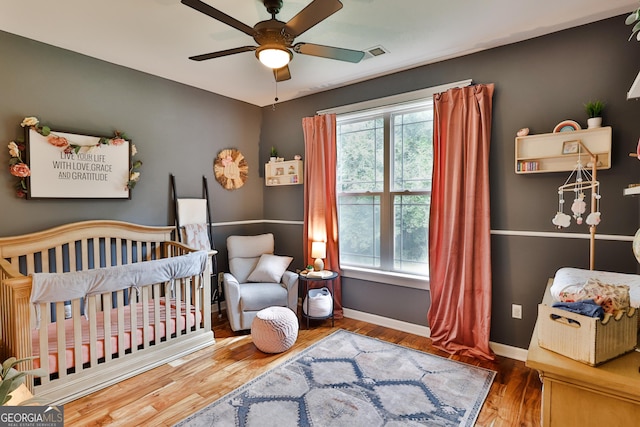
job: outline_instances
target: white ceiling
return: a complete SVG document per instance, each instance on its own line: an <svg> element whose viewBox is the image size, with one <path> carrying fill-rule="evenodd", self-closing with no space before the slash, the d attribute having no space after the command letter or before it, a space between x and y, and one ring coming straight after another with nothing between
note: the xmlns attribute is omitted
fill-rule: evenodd
<svg viewBox="0 0 640 427"><path fill-rule="evenodd" d="M287 100L425 64L522 40L630 12L639 6L637 0L342 0L345 7L294 40L359 50L382 46L389 52L385 55L367 58L355 64L294 53L290 68L292 79L277 84L277 93L281 102ZM255 44L251 37L173 0L1 0L0 5L0 29L15 34L260 106L269 105L274 101L276 87L272 72L259 63L252 51L200 62L190 61L188 56ZM270 18L261 0L204 0L208 4L250 26ZM308 4L311 0L284 0L284 5L277 19L286 22Z"/></svg>

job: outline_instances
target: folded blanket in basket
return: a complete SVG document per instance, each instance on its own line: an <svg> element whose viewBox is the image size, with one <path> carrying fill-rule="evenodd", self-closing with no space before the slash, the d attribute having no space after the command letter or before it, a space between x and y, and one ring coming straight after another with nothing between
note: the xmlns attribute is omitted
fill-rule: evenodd
<svg viewBox="0 0 640 427"><path fill-rule="evenodd" d="M603 307L605 313L612 314L616 314L621 311L626 311L630 306L629 285L616 285L604 283L597 279L589 278L582 286L578 287L577 286L560 292L559 297L561 302L576 302L588 300L594 300L595 303Z"/></svg>
<svg viewBox="0 0 640 427"><path fill-rule="evenodd" d="M167 258L75 272L59 273L32 273L32 283L31 302L35 304L46 302L59 302L117 290L166 282L170 280L200 275L205 269L207 258L207 251L198 251L189 254Z"/></svg>
<svg viewBox="0 0 640 427"><path fill-rule="evenodd" d="M557 302L552 305L554 308L558 308L586 316L591 317L603 319L605 314L602 306L597 303L592 299L573 302Z"/></svg>

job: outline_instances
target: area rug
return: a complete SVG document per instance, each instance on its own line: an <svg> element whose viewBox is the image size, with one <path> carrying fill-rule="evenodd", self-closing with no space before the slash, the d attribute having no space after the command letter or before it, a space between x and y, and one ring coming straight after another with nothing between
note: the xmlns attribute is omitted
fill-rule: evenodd
<svg viewBox="0 0 640 427"><path fill-rule="evenodd" d="M225 426L261 427L316 426L331 427L423 425L432 426L473 426L495 377L495 372L343 330L339 330L316 343L277 367L270 370L177 424L176 426Z"/></svg>

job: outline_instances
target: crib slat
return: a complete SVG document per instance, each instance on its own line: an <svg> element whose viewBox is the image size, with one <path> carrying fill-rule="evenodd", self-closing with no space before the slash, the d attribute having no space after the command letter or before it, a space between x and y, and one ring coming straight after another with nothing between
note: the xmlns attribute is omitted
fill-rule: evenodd
<svg viewBox="0 0 640 427"><path fill-rule="evenodd" d="M181 310L182 289L184 288L185 284L185 279L174 280L176 281L175 290L176 288L175 297L176 312L175 321L176 324L175 329L176 337L181 336L181 328L179 320L180 320ZM171 317L171 304L168 307L168 324Z"/></svg>
<svg viewBox="0 0 640 427"><path fill-rule="evenodd" d="M66 346L65 326L64 319L64 302L59 302L55 303L56 321L57 344L56 348L57 352L58 370L59 379L67 376Z"/></svg>
<svg viewBox="0 0 640 427"><path fill-rule="evenodd" d="M63 256L63 251L62 246L57 246L54 248L55 262L54 266L56 272L60 273L64 271Z"/></svg>
<svg viewBox="0 0 640 427"><path fill-rule="evenodd" d="M34 263L34 258L33 254L30 254L26 256L26 262L27 274L33 273L35 270L35 265L34 267L35 261Z"/></svg>
<svg viewBox="0 0 640 427"><path fill-rule="evenodd" d="M68 271L72 272L77 271L76 247L75 242L70 242L68 245L68 261L69 267L68 265L69 270Z"/></svg>
<svg viewBox="0 0 640 427"><path fill-rule="evenodd" d="M189 278L185 280L184 295L184 311L185 327L186 328L185 334L188 334L190 332L189 325L189 308L193 303L192 299L193 299L192 287L195 283L195 279L193 277L189 277Z"/></svg>
<svg viewBox="0 0 640 427"><path fill-rule="evenodd" d="M118 238L117 238L113 240L115 241L116 256L115 265L121 265L122 263L122 239Z"/></svg>
<svg viewBox="0 0 640 427"><path fill-rule="evenodd" d="M136 254L136 262L142 262L144 261L145 243L140 241L137 241L135 246Z"/></svg>
<svg viewBox="0 0 640 427"><path fill-rule="evenodd" d="M46 373L51 371L48 357L49 351L48 330L48 326L51 322L51 320L49 304L45 303L41 303L39 306L41 316L40 321L40 328L38 332L39 336L39 347L40 367L44 369ZM41 378L41 384L46 384L50 382L48 374Z"/></svg>
<svg viewBox="0 0 640 427"><path fill-rule="evenodd" d="M153 338L150 333L151 330L150 325L150 318L149 313L150 309L149 304L149 293L151 288L150 286L146 286L141 289L142 294L143 316L142 322L143 332L143 346L145 349L149 347L150 342Z"/></svg>
<svg viewBox="0 0 640 427"><path fill-rule="evenodd" d="M164 300L164 305L165 309L164 316L162 319L164 322L165 334L165 338L168 342L171 338L171 326L170 324L171 320L170 316L171 310L171 293L170 286L168 283L165 289L165 293L163 298Z"/></svg>
<svg viewBox="0 0 640 427"><path fill-rule="evenodd" d="M108 361L112 359L112 347L110 338L111 336L111 309L110 311L111 303L111 294L102 294L103 317L104 339L104 354L105 362L108 363Z"/></svg>
<svg viewBox="0 0 640 427"><path fill-rule="evenodd" d="M89 251L88 249L89 243L87 239L83 239L81 240L80 241L80 251L81 257L80 255L81 265L81 270L88 270L89 268Z"/></svg>
<svg viewBox="0 0 640 427"><path fill-rule="evenodd" d="M41 268L42 266L41 272L50 272L49 259L49 252L47 251L42 251L41 253L40 251L41 257Z"/></svg>
<svg viewBox="0 0 640 427"><path fill-rule="evenodd" d="M93 238L92 241L93 252L93 257L91 258L87 258L88 261L88 263L90 259L93 265L93 268L99 268L101 264L100 263L100 239L96 238ZM90 256L87 252L87 257Z"/></svg>
<svg viewBox="0 0 640 427"><path fill-rule="evenodd" d="M97 324L96 301L100 299L99 295L87 297L87 303L88 307L85 307L85 313L88 313L89 329L89 346L90 366L93 367L97 366L98 361L97 352Z"/></svg>
<svg viewBox="0 0 640 427"><path fill-rule="evenodd" d="M111 249L116 239L109 238L105 238L104 241L104 251L105 267L108 267L114 265L112 261L112 251Z"/></svg>
<svg viewBox="0 0 640 427"><path fill-rule="evenodd" d="M120 357L124 356L125 352L125 327L124 304L124 296L123 290L117 290L116 293L117 319L117 331L118 353Z"/></svg>
<svg viewBox="0 0 640 427"><path fill-rule="evenodd" d="M105 254L101 249L101 242L104 242L104 239L100 238L93 238L93 265L95 269L102 267L102 262L104 259ZM101 299L98 295L94 298L90 298L94 301L96 311L100 311L103 310Z"/></svg>
<svg viewBox="0 0 640 427"><path fill-rule="evenodd" d="M138 349L137 334L138 321L137 320L137 292L133 289L129 289L129 305L130 321L131 353L136 353Z"/></svg>
<svg viewBox="0 0 640 427"><path fill-rule="evenodd" d="M161 336L160 311L160 284L154 284L153 287L154 292L153 296L154 306L154 327L155 335L154 339L156 344L160 343Z"/></svg>
<svg viewBox="0 0 640 427"><path fill-rule="evenodd" d="M71 306L72 310L73 327L74 341L74 358L75 372L80 373L83 369L83 362L82 339L82 333L80 305L80 299L74 299Z"/></svg>
<svg viewBox="0 0 640 427"><path fill-rule="evenodd" d="M123 240L124 243L126 248L126 258L125 264L129 264L133 262L132 245L132 244L131 240Z"/></svg>
<svg viewBox="0 0 640 427"><path fill-rule="evenodd" d="M197 279L192 281L193 297L192 295L194 310L194 315L197 316L197 312L201 312L202 307L201 306L201 287L202 285L201 280L202 280L199 276ZM201 322L198 322L196 316L195 327L195 331L201 329Z"/></svg>

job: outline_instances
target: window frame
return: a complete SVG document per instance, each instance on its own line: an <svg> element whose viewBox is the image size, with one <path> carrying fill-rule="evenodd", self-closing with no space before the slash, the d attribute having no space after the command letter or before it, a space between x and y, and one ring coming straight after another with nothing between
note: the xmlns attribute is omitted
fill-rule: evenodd
<svg viewBox="0 0 640 427"><path fill-rule="evenodd" d="M461 81L378 99L319 111L318 114L324 114L349 115L349 121L362 117L373 115L375 110L390 109L409 103L417 105L417 101L422 100L431 103L434 94L440 93L452 88L469 86L473 81L469 79ZM395 271L390 271L352 266L340 265L343 277L425 290L429 290L429 276L425 276ZM391 178L389 168L391 168L391 144L384 144L385 185L382 195L387 198L386 203L391 204L387 208L382 206L384 202L381 198L381 216L380 221L381 233L383 232L382 227L394 227L391 222L393 213L393 197L397 194L423 194L425 191L406 192L391 191ZM382 238L380 243L381 269L383 266L383 250L387 250L387 257L393 265L393 232L387 249L383 249ZM384 133L392 132L389 121L389 115L385 119Z"/></svg>

